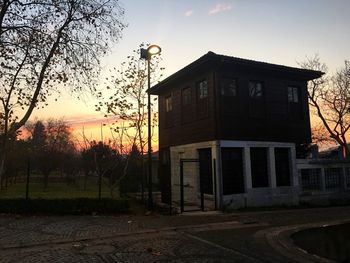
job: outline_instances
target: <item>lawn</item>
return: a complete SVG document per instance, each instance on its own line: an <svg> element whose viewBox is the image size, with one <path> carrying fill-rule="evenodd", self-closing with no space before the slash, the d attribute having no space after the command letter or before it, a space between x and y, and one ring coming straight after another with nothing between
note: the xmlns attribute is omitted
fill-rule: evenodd
<svg viewBox="0 0 350 263"><path fill-rule="evenodd" d="M33 180L29 185L29 198L34 199L40 198L43 199L70 198L98 198L98 186L96 177L87 181L86 189L84 189L84 182L82 179L76 181L76 183L71 183L69 184L63 180L49 180L48 186L45 190L43 183L38 180ZM0 190L0 199L17 198L25 198L26 194L26 186L25 182L21 182L8 186L7 189ZM105 182L102 185L101 198L110 198L111 196L110 191Z"/></svg>

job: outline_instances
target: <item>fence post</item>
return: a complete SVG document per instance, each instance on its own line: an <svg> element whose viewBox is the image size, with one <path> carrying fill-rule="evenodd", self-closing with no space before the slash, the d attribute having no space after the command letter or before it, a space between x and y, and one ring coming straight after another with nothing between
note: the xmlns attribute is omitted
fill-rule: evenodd
<svg viewBox="0 0 350 263"><path fill-rule="evenodd" d="M27 170L26 185L26 200L30 199L29 198L29 189L30 173L30 157L28 157L27 164Z"/></svg>
<svg viewBox="0 0 350 263"><path fill-rule="evenodd" d="M200 189L201 205L201 211L204 211L204 192L203 187L204 189L204 184L202 179L201 172L199 176L200 180Z"/></svg>
<svg viewBox="0 0 350 263"><path fill-rule="evenodd" d="M325 191L326 190L326 186L325 173L325 168L323 167L319 168L321 169L320 174L320 189L321 191Z"/></svg>
<svg viewBox="0 0 350 263"><path fill-rule="evenodd" d="M185 212L184 211L184 197L183 180L183 162L181 158L180 161L180 205L181 213Z"/></svg>
<svg viewBox="0 0 350 263"><path fill-rule="evenodd" d="M346 168L343 164L342 168L341 179L340 181L341 187L342 190L346 190L347 186L346 188Z"/></svg>
<svg viewBox="0 0 350 263"><path fill-rule="evenodd" d="M99 171L99 188L98 199L101 200L101 196L102 186L102 175Z"/></svg>
<svg viewBox="0 0 350 263"><path fill-rule="evenodd" d="M144 184L145 174L144 158L144 156L143 151L142 149L142 154L141 169L141 200L143 204L145 200L144 196L145 188Z"/></svg>

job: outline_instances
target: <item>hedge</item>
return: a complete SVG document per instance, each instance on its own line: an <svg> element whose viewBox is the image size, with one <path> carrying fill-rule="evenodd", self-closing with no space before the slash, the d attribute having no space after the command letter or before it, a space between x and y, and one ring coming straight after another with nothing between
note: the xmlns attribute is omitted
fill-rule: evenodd
<svg viewBox="0 0 350 263"><path fill-rule="evenodd" d="M118 199L104 198L100 200L95 199L83 198L77 199L5 199L0 199L0 213L27 214L38 213L61 214L71 214L75 215L82 214L91 214L95 213L100 214L115 214L124 213L129 211L129 204L128 200L122 199Z"/></svg>

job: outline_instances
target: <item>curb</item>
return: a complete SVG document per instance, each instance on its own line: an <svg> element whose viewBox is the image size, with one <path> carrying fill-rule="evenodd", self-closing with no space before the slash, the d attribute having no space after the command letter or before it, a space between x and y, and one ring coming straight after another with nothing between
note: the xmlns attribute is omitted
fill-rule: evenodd
<svg viewBox="0 0 350 263"><path fill-rule="evenodd" d="M340 224L349 223L349 219L345 220L329 221L323 222L313 223L298 225L279 227L266 229L259 231L255 234L255 237L260 239L261 238L265 239L268 244L275 250L285 257L296 262L304 263L305 262L315 262L330 263L335 261L312 254L309 254L308 252L297 246L296 246L291 238L291 235L304 229L317 228L325 226L339 225Z"/></svg>

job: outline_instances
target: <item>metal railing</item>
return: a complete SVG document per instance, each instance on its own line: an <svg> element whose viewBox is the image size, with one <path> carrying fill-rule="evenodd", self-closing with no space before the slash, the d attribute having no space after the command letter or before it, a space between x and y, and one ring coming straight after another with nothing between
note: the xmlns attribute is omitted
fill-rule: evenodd
<svg viewBox="0 0 350 263"><path fill-rule="evenodd" d="M299 177L299 184L301 188L302 192L313 191L322 191L326 192L333 191L342 191L350 189L350 161L346 160L317 159L297 159L297 166Z"/></svg>

